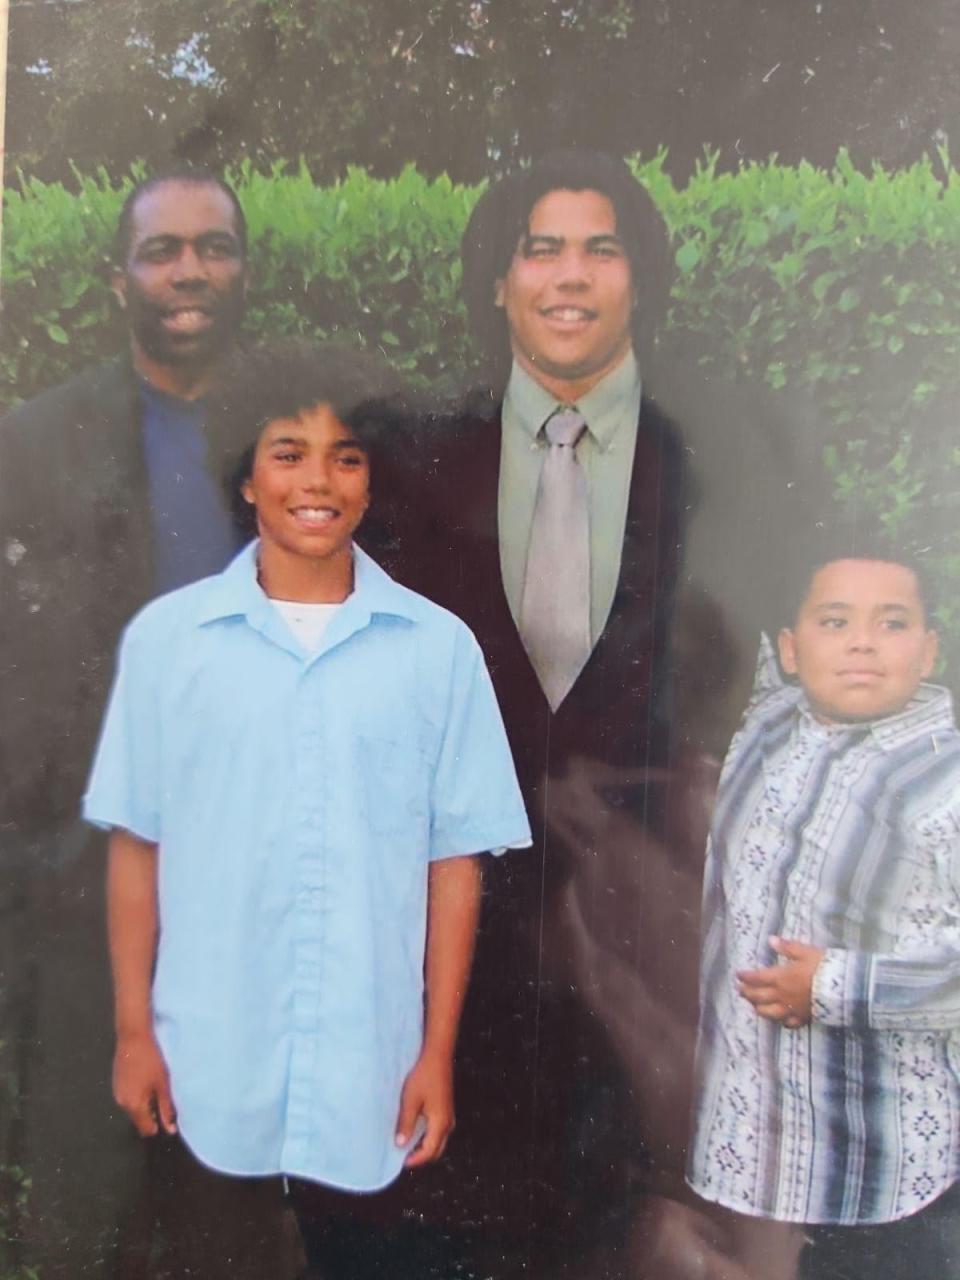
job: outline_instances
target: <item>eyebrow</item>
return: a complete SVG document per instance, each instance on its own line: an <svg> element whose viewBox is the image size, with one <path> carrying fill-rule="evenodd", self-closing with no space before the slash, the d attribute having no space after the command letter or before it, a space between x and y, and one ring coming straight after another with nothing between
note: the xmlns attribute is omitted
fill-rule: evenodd
<svg viewBox="0 0 960 1280"><path fill-rule="evenodd" d="M294 445L302 447L306 447L309 443L306 437L285 435L265 440L266 447L271 448L283 445ZM365 452L365 446L356 438L337 440L331 447L335 450L340 451L350 449L359 449Z"/></svg>
<svg viewBox="0 0 960 1280"><path fill-rule="evenodd" d="M171 233L160 233L146 238L135 245L135 253L147 249L190 242L200 244L221 241L234 245L239 249L240 242L235 232L225 228L223 229L213 229L202 233L194 238L181 236Z"/></svg>
<svg viewBox="0 0 960 1280"><path fill-rule="evenodd" d="M849 609L854 607L850 602L842 601L827 601L814 606L815 612ZM872 606L875 611L901 613L906 614L911 611L911 606L892 602Z"/></svg>
<svg viewBox="0 0 960 1280"><path fill-rule="evenodd" d="M545 233L536 233L526 232L522 238L523 249L529 248L533 243L544 244L554 247L562 247L566 242L566 238ZM603 233L586 238L586 245L589 249L610 245L623 248L623 243L620 237L614 233Z"/></svg>

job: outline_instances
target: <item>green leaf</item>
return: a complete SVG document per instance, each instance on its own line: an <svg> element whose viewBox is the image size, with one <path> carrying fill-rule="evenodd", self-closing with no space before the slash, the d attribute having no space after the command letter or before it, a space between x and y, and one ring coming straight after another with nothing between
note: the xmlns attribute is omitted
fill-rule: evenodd
<svg viewBox="0 0 960 1280"><path fill-rule="evenodd" d="M675 259L678 269L685 274L691 273L701 261L702 254L701 243L696 239L690 239L685 242L676 253Z"/></svg>
<svg viewBox="0 0 960 1280"><path fill-rule="evenodd" d="M45 327L47 333L51 340L60 345L69 345L70 340L68 335L61 325L54 323L47 323Z"/></svg>

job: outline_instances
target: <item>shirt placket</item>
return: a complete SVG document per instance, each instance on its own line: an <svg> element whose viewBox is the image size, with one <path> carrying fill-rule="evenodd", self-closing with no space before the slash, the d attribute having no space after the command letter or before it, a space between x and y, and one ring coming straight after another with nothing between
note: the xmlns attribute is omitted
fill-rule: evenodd
<svg viewBox="0 0 960 1280"><path fill-rule="evenodd" d="M299 677L296 704L291 829L295 847L294 948L292 1018L292 1039L284 1168L308 1167L324 1118L315 1086L320 1039L330 896L327 827L329 775L328 752L322 712L323 662L306 664Z"/></svg>

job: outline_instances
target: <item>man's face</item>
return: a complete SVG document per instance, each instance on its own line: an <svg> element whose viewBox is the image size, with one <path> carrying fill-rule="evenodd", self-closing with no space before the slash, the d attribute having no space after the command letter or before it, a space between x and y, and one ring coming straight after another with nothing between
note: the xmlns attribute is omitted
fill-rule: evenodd
<svg viewBox="0 0 960 1280"><path fill-rule="evenodd" d="M496 282L495 303L505 309L515 360L539 381L594 385L625 356L632 346L631 322L634 294L629 261L617 232L614 209L609 199L595 190L573 191L560 189L549 192L532 207L527 232L518 243L506 275Z"/></svg>
<svg viewBox="0 0 960 1280"><path fill-rule="evenodd" d="M270 555L288 561L305 558L323 561L350 554L351 539L369 504L369 466L366 452L328 404L320 404L291 419L278 419L266 425L257 443L250 479L243 486L243 497L255 507L260 536Z"/></svg>
<svg viewBox="0 0 960 1280"><path fill-rule="evenodd" d="M114 276L113 289L127 310L135 349L159 365L204 367L216 360L236 338L242 316L245 290L245 264L232 205L227 195L214 184L172 181L147 190L134 205L127 262Z"/></svg>
<svg viewBox="0 0 960 1280"><path fill-rule="evenodd" d="M792 629L785 628L779 635L780 662L787 673L797 676L817 717L827 723L864 722L895 714L907 705L920 683L932 671L937 649L936 633L926 627L923 605L914 573L904 565L884 561L847 559L834 561L820 568L813 578Z"/></svg>

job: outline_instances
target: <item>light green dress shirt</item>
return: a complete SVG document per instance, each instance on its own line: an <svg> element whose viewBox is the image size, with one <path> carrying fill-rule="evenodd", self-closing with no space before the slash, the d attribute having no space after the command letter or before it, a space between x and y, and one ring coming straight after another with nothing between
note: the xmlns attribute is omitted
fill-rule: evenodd
<svg viewBox="0 0 960 1280"><path fill-rule="evenodd" d="M594 645L607 623L620 573L641 396L640 374L632 352L573 407L561 403L514 362L503 403L498 508L498 522L501 570L505 592L514 621L518 624L528 548L541 468L548 447L542 429L547 419L559 408L576 407L588 425L575 449L587 481L590 531L591 641Z"/></svg>

